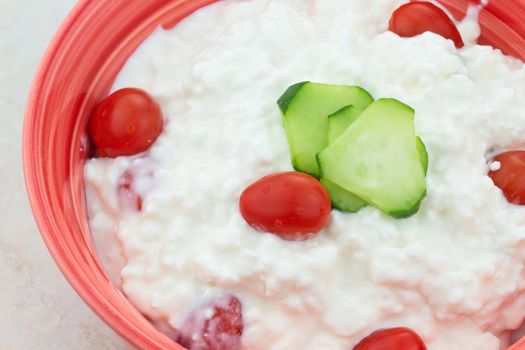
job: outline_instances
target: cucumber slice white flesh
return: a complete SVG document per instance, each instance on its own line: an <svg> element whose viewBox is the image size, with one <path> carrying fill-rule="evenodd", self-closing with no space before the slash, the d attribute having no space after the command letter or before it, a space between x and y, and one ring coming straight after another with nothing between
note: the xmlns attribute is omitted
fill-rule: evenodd
<svg viewBox="0 0 525 350"><path fill-rule="evenodd" d="M334 143L319 154L318 158L323 178L356 195L389 215L396 217L407 217L416 212L426 194L425 174L418 151L414 126L414 110L408 106L394 99L381 99L372 103L360 116Z"/></svg>
<svg viewBox="0 0 525 350"><path fill-rule="evenodd" d="M303 82L290 87L279 99L278 104L283 114L284 124L291 152L293 167L297 170L319 177L319 169L316 159L316 155L328 146L328 116L343 107L349 105L353 105L357 108L362 110L368 106L373 100L369 93L357 86L342 86L307 82Z"/></svg>

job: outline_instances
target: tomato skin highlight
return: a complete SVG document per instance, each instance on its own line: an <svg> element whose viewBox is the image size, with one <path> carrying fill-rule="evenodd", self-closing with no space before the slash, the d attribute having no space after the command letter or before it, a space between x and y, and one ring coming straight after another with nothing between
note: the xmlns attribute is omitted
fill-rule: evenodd
<svg viewBox="0 0 525 350"><path fill-rule="evenodd" d="M465 45L456 26L449 16L441 9L437 6L429 2L423 1L414 1L399 7L392 15L389 24L389 30L397 34L402 37L411 37L416 36L425 32L432 32L448 39L452 40L457 48L461 48Z"/></svg>
<svg viewBox="0 0 525 350"><path fill-rule="evenodd" d="M89 122L89 131L91 138L97 149L99 156L106 157L128 156L137 154L146 151L162 132L164 122L159 104L144 90L133 88L125 88L112 93L99 103Z"/></svg>
<svg viewBox="0 0 525 350"><path fill-rule="evenodd" d="M495 185L500 188L507 199L510 203L518 205L525 205L525 151L521 150L515 150L499 154L492 158L490 162L499 162L501 167L497 170L490 170L487 175L492 179Z"/></svg>
<svg viewBox="0 0 525 350"><path fill-rule="evenodd" d="M375 332L361 341L353 350L427 350L426 346L421 338L415 332L410 329L402 327L397 328L383 329Z"/></svg>
<svg viewBox="0 0 525 350"><path fill-rule="evenodd" d="M260 231L273 233L285 240L306 240L318 233L328 222L331 210L331 201L328 193L319 181L310 175L298 172L281 172L264 177L249 186L242 194L240 200L240 210L243 217L251 226Z"/></svg>

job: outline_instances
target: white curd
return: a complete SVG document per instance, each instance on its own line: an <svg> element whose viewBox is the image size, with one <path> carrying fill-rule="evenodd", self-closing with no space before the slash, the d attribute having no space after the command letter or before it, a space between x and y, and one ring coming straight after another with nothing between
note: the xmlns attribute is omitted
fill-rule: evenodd
<svg viewBox="0 0 525 350"><path fill-rule="evenodd" d="M386 31L391 12L405 1L375 0L225 0L199 11L170 31L157 30L127 62L113 89L130 86L146 89L160 102L166 121L165 131L147 154L113 159L90 159L85 168L91 229L104 262L133 305L152 319L178 328L186 315L202 298L229 293L242 300L244 322L243 349L255 350L349 350L370 333L383 327L406 326L420 333L430 350L499 350L506 332L519 327L525 315L525 208L510 205L487 175L486 153L491 148L523 141L525 130L525 67L491 48L471 45L458 51L451 42L431 33L408 39ZM370 206L353 215L333 211L330 225L316 238L305 242L291 242L253 230L241 217L238 206L239 195L252 181L276 171L291 170L289 150L276 101L291 83L306 81L364 86L375 98L394 97L416 109L416 130L427 146L431 165L427 177L428 195L417 214L405 220L390 218ZM123 206L116 191L118 179L128 169L137 169L135 189L144 199L141 213Z"/></svg>

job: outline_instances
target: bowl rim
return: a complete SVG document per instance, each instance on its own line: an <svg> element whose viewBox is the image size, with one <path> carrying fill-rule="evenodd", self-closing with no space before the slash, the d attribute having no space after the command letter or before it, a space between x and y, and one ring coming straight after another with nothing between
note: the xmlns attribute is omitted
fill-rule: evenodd
<svg viewBox="0 0 525 350"><path fill-rule="evenodd" d="M78 0L62 22L55 33L40 60L29 90L28 96L25 107L22 135L22 159L24 179L26 191L31 209L40 234L53 259L68 282L72 285L79 296L91 307L84 292L76 286L69 273L65 271L64 266L47 234L45 234L48 230L45 220L37 204L39 200L37 197L40 191L35 181L30 181L36 177L32 170L32 157L30 143L36 131L31 127L34 123L37 108L38 96L43 84L47 69L50 65L58 50L61 42L90 1L91 0Z"/></svg>
<svg viewBox="0 0 525 350"><path fill-rule="evenodd" d="M38 96L43 87L46 72L51 65L59 50L62 41L74 27L76 22L86 9L94 0L78 0L61 22L40 59L34 76L31 82L25 106L22 133L22 165L25 187L31 210L39 232L53 260L62 274L75 291L89 308L124 340L134 347L138 346L136 339L122 327L111 319L101 305L90 298L90 293L83 288L76 280L72 272L66 265L54 246L49 234L53 229L47 224L45 215L39 206L40 199L38 198L42 193L36 181L37 176L33 170L33 165L30 142L37 131L31 127L38 115ZM508 348L514 350L525 349L525 337ZM451 0L438 0L449 5L455 2ZM176 344L173 349L184 349Z"/></svg>
<svg viewBox="0 0 525 350"><path fill-rule="evenodd" d="M76 25L89 6L93 6L96 0L78 0L63 19L53 35L46 49L41 57L29 89L25 107L22 134L22 164L25 187L31 210L39 232L53 260L69 284L88 307L125 342L135 348L142 347L147 343L152 345L151 349L169 349L178 350L183 348L171 340L172 344L161 347L160 342L155 342L144 339L130 327L126 324L120 324L116 318L110 316L115 312L105 309L100 297L84 287L76 277L73 270L61 254L53 241L52 237L55 230L47 218L42 201L46 196L40 187L38 181L39 177L32 152L34 148L32 141L38 133L34 126L39 117L39 98L45 87L45 79L56 58L60 55L60 49L69 32L74 31Z"/></svg>

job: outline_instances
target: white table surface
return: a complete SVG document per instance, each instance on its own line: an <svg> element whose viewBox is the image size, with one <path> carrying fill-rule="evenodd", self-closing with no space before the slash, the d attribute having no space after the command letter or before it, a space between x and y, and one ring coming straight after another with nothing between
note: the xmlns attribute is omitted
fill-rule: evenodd
<svg viewBox="0 0 525 350"><path fill-rule="evenodd" d="M30 84L40 58L57 28L76 0L0 0L0 183L2 187L0 201L0 350L122 350L130 348L86 306L69 285L53 262L41 239L32 217L24 187L21 156L21 138L24 108Z"/></svg>

